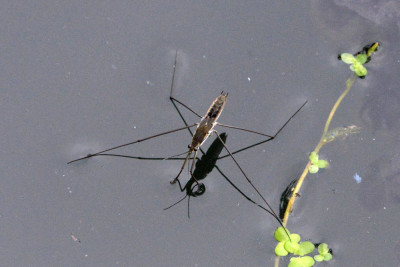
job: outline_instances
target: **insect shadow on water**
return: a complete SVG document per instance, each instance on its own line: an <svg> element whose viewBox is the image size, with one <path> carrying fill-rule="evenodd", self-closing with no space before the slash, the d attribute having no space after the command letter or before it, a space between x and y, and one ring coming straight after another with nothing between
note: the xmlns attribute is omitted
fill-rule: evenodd
<svg viewBox="0 0 400 267"><path fill-rule="evenodd" d="M85 159L97 156L122 156L124 155L110 154L105 153L120 148L138 143L161 136L180 131L186 129L190 130L191 127L197 126L191 142L188 146L189 150L182 154L187 154L178 175L169 183L173 184L177 182L179 185L182 192L183 190L179 178L187 162L192 160L190 171L190 177L196 185L188 187L192 190L197 186L197 193L200 195L204 193L205 189L205 185L199 182L193 171L196 162L198 150L208 137L215 133L218 139L227 152L227 155L217 158L218 159L224 158L228 156L231 157L235 164L251 186L255 190L258 195L268 207L267 208L257 203L246 195L236 186L232 183L228 177L224 176L231 185L249 201L266 211L275 218L282 227L286 230L278 216L267 201L255 186L239 164L233 155L239 152L254 146L257 144L232 152L228 148L214 127L218 125L219 126L256 134L266 137L268 138L259 144L267 142L277 137L277 136L289 122L304 106L307 102L307 101L284 123L274 135L270 135L251 130L246 129L217 122L226 104L228 93L221 92L220 96L215 99L209 108L205 116L203 117L182 102L173 97L174 82L178 55L178 50L176 52L170 91L170 99L176 108L175 101L190 111L201 119L199 123L188 125L185 120L184 122L186 126L154 135L100 151L68 162L68 164Z"/></svg>
<svg viewBox="0 0 400 267"><path fill-rule="evenodd" d="M216 138L205 153L197 160L195 164L195 168L193 174L197 181L204 180L211 171L216 167L216 163L219 156L222 151L223 147L223 143L221 142L226 142L227 137L226 133L221 133L218 138ZM194 178L192 176L183 188L180 183L179 179L178 182L181 192L186 191L185 196L180 200L166 208L163 210L166 210L174 206L182 201L188 196L188 216L190 219L190 197L197 197L202 195L205 193L206 189L205 185L202 183L197 184Z"/></svg>

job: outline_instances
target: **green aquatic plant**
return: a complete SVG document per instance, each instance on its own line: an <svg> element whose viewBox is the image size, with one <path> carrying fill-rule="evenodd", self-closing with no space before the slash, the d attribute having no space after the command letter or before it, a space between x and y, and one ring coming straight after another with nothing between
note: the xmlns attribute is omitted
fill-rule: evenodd
<svg viewBox="0 0 400 267"><path fill-rule="evenodd" d="M364 54L359 54L356 56L351 55L353 54L348 53L344 53L340 55L340 59L345 63L348 64L350 64L350 70L354 71L355 74L360 77L365 77L367 74L367 69L362 65L365 64L367 60L367 56Z"/></svg>
<svg viewBox="0 0 400 267"><path fill-rule="evenodd" d="M302 257L293 257L290 259L290 263L289 263L288 267L310 267L314 265L314 263L315 263L313 258L309 256L306 256Z"/></svg>
<svg viewBox="0 0 400 267"><path fill-rule="evenodd" d="M319 245L318 250L319 254L314 256L314 258L305 255L312 253L315 249L315 245L308 241L303 242L299 243L301 239L300 235L295 233L290 234L290 240L288 237L283 227L278 227L275 232L274 235L278 243L275 248L275 254L278 256L286 256L290 254L290 253L296 256L301 256L299 257L292 257L288 266L297 267L305 267L314 265L314 260L320 259L328 261L332 258L332 254L330 254L328 246L324 243ZM287 233L290 233L290 231L286 229ZM329 254L331 258L329 260Z"/></svg>
<svg viewBox="0 0 400 267"><path fill-rule="evenodd" d="M325 160L321 160L320 161L318 153L314 151L310 153L309 160L311 163L311 165L309 167L309 172L314 174L318 172L320 168L322 169L327 167L330 164Z"/></svg>
<svg viewBox="0 0 400 267"><path fill-rule="evenodd" d="M350 65L349 67L358 77L363 78L367 75L368 72L364 65L370 61L372 53L373 53L378 50L379 45L378 41L374 43L366 46L360 51L353 55L349 53L343 53L338 56L338 59L343 61L345 63Z"/></svg>
<svg viewBox="0 0 400 267"><path fill-rule="evenodd" d="M345 89L336 101L331 110L326 121L324 129L320 140L311 154L309 155L309 159L291 194L290 198L287 202L283 217L282 224L286 227L288 219L303 183L308 173L317 173L320 168L326 168L329 163L325 160L320 160L318 154L321 148L326 144L333 141L339 137L344 137L351 134L358 133L360 128L354 125L347 127L341 127L330 130L329 127L336 111L344 98L348 93L352 87L357 77L363 78L367 75L367 71L363 65L369 62L373 53L377 51L380 43L376 42L366 46L359 52L354 55L346 53L341 54L338 58L349 64L351 64L350 69L355 72L347 79ZM301 244L297 248L294 244L286 245L287 240L280 240L276 239L284 244L278 244L275 250L277 256L275 262L275 267L279 267L279 262L280 256L288 255L293 249L297 249L294 254L301 255L300 252ZM307 261L307 265L303 262L302 257L293 257L289 265L291 267L297 266L313 266L314 260L310 257L312 261L307 258L303 261ZM330 260L332 257L332 253L326 252L325 245L321 246L320 254L316 256L315 260Z"/></svg>
<svg viewBox="0 0 400 267"><path fill-rule="evenodd" d="M315 261L319 262L324 261L330 261L332 258L333 257L327 244L325 243L321 243L318 247L318 249L319 255L315 255L314 257Z"/></svg>

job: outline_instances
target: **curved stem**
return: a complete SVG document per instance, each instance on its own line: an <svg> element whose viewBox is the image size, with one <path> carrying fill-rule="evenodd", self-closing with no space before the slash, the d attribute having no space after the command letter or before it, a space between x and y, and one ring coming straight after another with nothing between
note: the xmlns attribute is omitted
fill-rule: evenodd
<svg viewBox="0 0 400 267"><path fill-rule="evenodd" d="M318 153L319 151L326 142L324 142L325 136L329 129L330 124L334 115L336 111L343 99L349 92L357 76L353 73L346 82L346 88L343 92L339 97L331 110L327 120L325 124L324 130L320 140L316 147L314 151ZM311 166L311 162L309 160L299 179L294 190L286 208L283 219L282 224L286 227L290 213L292 209L298 194L309 171L309 167ZM280 257L276 256L275 261L275 267L279 267Z"/></svg>

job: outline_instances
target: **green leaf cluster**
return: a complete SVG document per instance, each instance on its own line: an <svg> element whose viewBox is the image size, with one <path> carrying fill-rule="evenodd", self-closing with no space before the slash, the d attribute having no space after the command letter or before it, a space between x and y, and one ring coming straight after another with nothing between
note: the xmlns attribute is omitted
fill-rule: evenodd
<svg viewBox="0 0 400 267"><path fill-rule="evenodd" d="M299 243L301 239L300 235L295 233L291 234L286 228L290 236L290 240L283 227L279 227L275 232L274 235L277 241L279 242L275 248L275 254L278 256L286 256L290 253L301 256L302 257L292 257L289 266L292 267L298 267L305 266L303 267L313 266L314 262L313 258L308 256L303 256L310 253L316 248L312 243L308 241Z"/></svg>
<svg viewBox="0 0 400 267"><path fill-rule="evenodd" d="M349 53L343 53L340 55L340 59L345 63L350 65L350 70L354 71L355 74L360 77L365 77L367 74L367 69L362 65L366 63L368 58L366 54L358 54L355 56Z"/></svg>
<svg viewBox="0 0 400 267"><path fill-rule="evenodd" d="M275 230L274 236L278 242L275 248L275 254L278 256L287 256L290 252L294 255L300 257L291 257L288 267L306 267L313 266L316 261L328 261L332 259L332 255L329 251L327 244L323 243L319 245L318 249L319 255L314 256L314 260L311 256L304 256L313 252L315 248L314 244L308 241L303 242L299 243L301 239L300 235L295 233L291 234L289 230L280 227ZM287 232L290 236L290 239L287 234Z"/></svg>
<svg viewBox="0 0 400 267"><path fill-rule="evenodd" d="M371 60L371 56L377 51L380 45L377 41L366 46L360 51L353 55L349 53L343 53L339 55L339 60L341 60L345 63L350 65L350 68L358 77L363 78L367 75L367 69L363 66Z"/></svg>
<svg viewBox="0 0 400 267"><path fill-rule="evenodd" d="M309 159L311 163L311 165L309 168L309 172L314 174L318 172L320 168L325 168L330 164L325 160L321 160L319 159L319 155L314 151L310 153Z"/></svg>
<svg viewBox="0 0 400 267"><path fill-rule="evenodd" d="M330 261L332 259L332 255L329 251L329 248L327 244L325 243L321 243L318 247L318 249L319 255L315 255L314 257L315 261L319 262L324 261Z"/></svg>

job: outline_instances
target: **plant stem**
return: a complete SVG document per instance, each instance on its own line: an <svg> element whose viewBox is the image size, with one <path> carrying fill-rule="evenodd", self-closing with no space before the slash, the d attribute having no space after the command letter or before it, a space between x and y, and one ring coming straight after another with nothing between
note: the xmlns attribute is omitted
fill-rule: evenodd
<svg viewBox="0 0 400 267"><path fill-rule="evenodd" d="M330 124L334 115L336 111L343 99L349 92L357 76L353 73L346 82L346 88L343 92L339 97L331 110L325 125L323 133L319 142L314 150L317 154L322 147L322 146L326 144L324 140L325 136L329 129ZM286 227L290 213L292 209L298 194L305 179L309 171L309 167L311 166L311 162L309 160L298 181L286 208L282 224ZM275 267L279 266L280 257L276 255L275 262Z"/></svg>

